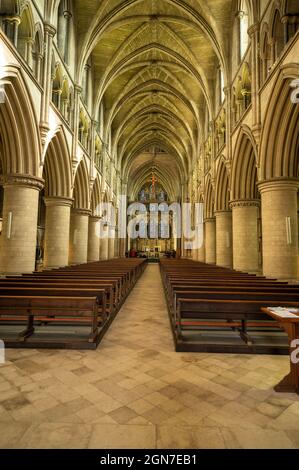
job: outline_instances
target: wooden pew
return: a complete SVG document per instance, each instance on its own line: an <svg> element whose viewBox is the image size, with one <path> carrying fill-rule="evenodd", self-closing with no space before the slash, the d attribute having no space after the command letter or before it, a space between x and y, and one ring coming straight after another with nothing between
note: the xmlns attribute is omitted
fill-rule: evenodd
<svg viewBox="0 0 299 470"><path fill-rule="evenodd" d="M97 297L50 297L44 296L36 297L16 295L11 296L5 295L0 295L0 314L9 317L13 317L17 314L27 319L27 324L25 330L19 333L15 341L25 343L34 333L34 319L41 316L57 318L81 318L89 320L91 330L87 340L89 344L97 345L99 335L98 320L98 314L99 306ZM9 347L11 341L5 341L5 344Z"/></svg>
<svg viewBox="0 0 299 470"><path fill-rule="evenodd" d="M189 341L193 338L198 338L199 344L203 335L197 334L202 328L209 333L215 330L224 332L229 330L239 333L246 346L250 346L251 352L255 347L254 340L248 331L265 333L267 340L272 336L275 343L275 332L279 332L278 324L260 312L260 307L273 302L285 305L299 305L299 285L290 285L286 282L279 282L273 279L269 280L262 276L236 272L231 270L189 261L176 262L162 260L160 265L161 273L167 299L172 326L176 342ZM221 346L212 344L205 346L204 339L198 350L221 350ZM231 351L225 346L222 351L234 352L234 347L232 343ZM238 345L235 352L243 352ZM239 310L236 310L236 302L239 302L238 306ZM180 351L189 350L182 347ZM229 306L233 306L229 311ZM189 335L194 330L194 334Z"/></svg>
<svg viewBox="0 0 299 470"><path fill-rule="evenodd" d="M3 307L0 311L0 325L9 328L11 324L15 328L18 321L24 321L24 310L20 299L24 299L25 303L31 300L34 308L37 304L38 309L33 308L33 314L29 316L32 324L32 318L45 324L58 325L66 324L73 327L89 324L90 318L86 315L63 315L66 311L58 301L56 312L51 299L74 299L72 300L91 298L96 299L97 308L96 317L97 326L100 330L99 339L106 332L128 294L142 274L146 266L145 260L136 260L127 264L127 260L94 263L55 270L49 270L21 276L9 276L4 279L0 279L0 295L2 299ZM53 347L54 343L58 347L85 347L82 342L57 340L48 342L35 340L31 337L34 331L27 326L26 330L31 340L23 347ZM38 303L39 299L46 301L49 309ZM19 346L16 340L12 343L9 339L9 345ZM17 299L14 306L12 299ZM9 309L5 302L9 303ZM58 335L60 330L56 330ZM25 342L20 341L21 345Z"/></svg>
<svg viewBox="0 0 299 470"><path fill-rule="evenodd" d="M106 291L106 306L107 314L110 315L118 308L120 300L120 294L117 283L112 283L106 280L98 282L93 279L79 279L57 278L47 278L44 277L32 279L33 278L9 279L0 279L0 290L6 287L22 289L25 288L33 287L72 289L98 289Z"/></svg>

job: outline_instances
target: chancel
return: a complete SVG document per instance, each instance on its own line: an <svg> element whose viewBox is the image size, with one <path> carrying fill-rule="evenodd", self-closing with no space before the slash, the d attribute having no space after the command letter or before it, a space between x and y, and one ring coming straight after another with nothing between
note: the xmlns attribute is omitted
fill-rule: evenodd
<svg viewBox="0 0 299 470"><path fill-rule="evenodd" d="M0 449L216 449L299 448L299 374L298 353L299 331L298 213L299 201L299 0L2 0L0 4ZM117 458L111 451L100 463L132 467L135 462L125 456Z"/></svg>

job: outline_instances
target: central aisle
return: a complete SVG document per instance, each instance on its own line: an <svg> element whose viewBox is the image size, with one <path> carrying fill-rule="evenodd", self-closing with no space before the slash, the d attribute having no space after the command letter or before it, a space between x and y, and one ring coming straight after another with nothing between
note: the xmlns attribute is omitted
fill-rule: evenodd
<svg viewBox="0 0 299 470"><path fill-rule="evenodd" d="M289 368L288 357L253 356L175 353L173 344L164 294L158 266L150 264L124 305L114 323L97 351L57 351L13 350L7 351L7 365L0 368L0 428L5 430L0 436L0 447L45 448L182 448L237 448L258 447L285 448L299 447L299 395L275 395L272 388Z"/></svg>
<svg viewBox="0 0 299 470"><path fill-rule="evenodd" d="M152 354L154 349L156 355L162 352L171 353L174 349L171 331L168 318L167 306L160 274L159 266L155 264L150 264L126 301L117 318L107 335L106 340L123 345L136 351L142 349L146 348L152 352ZM118 347L114 344L113 348ZM104 340L103 344L106 345Z"/></svg>

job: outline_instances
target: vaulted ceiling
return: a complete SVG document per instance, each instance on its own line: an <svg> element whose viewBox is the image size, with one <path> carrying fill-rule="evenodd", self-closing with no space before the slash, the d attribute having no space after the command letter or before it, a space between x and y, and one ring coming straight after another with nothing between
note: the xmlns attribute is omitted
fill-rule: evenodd
<svg viewBox="0 0 299 470"><path fill-rule="evenodd" d="M162 150L155 162L158 175L169 186L173 185L174 178L178 181L177 188L185 181L193 163L198 157L204 123L204 111L208 108L210 119L214 114L214 97L215 79L220 65L226 77L227 67L226 61L233 0L76 0L77 31L80 45L79 70L83 70L85 64L91 55L95 78L95 93L94 112L96 117L100 103L104 102L106 137L112 129L112 155L116 156L118 166L124 178L142 186L153 170L153 151Z"/></svg>

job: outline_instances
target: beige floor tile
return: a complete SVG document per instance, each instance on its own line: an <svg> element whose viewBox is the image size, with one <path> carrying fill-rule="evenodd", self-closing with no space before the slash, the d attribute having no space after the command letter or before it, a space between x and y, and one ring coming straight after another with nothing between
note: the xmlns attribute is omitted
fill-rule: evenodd
<svg viewBox="0 0 299 470"><path fill-rule="evenodd" d="M34 425L29 429L28 429L19 442L19 447L26 449L83 449L87 448L90 438L92 430L92 426L84 424L77 426L67 423L44 423L39 425Z"/></svg>
<svg viewBox="0 0 299 470"><path fill-rule="evenodd" d="M195 449L225 449L226 447L225 441L220 429L221 428L216 428L210 427L212 428L195 427L193 431L194 438L195 442Z"/></svg>
<svg viewBox="0 0 299 470"><path fill-rule="evenodd" d="M118 423L121 424L127 424L133 419L137 417L138 417L138 415L135 411L130 408L126 407L122 407L115 410L108 414Z"/></svg>
<svg viewBox="0 0 299 470"><path fill-rule="evenodd" d="M197 446L196 441L192 427L184 426L177 426L179 425L171 426L169 425L165 426L157 426L157 449L195 449Z"/></svg>
<svg viewBox="0 0 299 470"><path fill-rule="evenodd" d="M93 448L153 448L157 447L176 448L241 448L266 446L273 448L299 446L299 396L292 394L276 394L272 388L288 371L290 358L281 356L263 356L216 354L199 354L175 353L170 329L166 304L157 266L150 266L128 299L97 351L77 351L7 350L8 363L0 369L0 424L8 429L4 436L0 435L0 447L15 446L16 439L21 441L23 447L63 447L78 448L89 446Z"/></svg>
<svg viewBox="0 0 299 470"><path fill-rule="evenodd" d="M145 449L156 449L156 431L155 426L143 425L114 425L109 424L105 425L95 425L89 444L90 449Z"/></svg>
<svg viewBox="0 0 299 470"><path fill-rule="evenodd" d="M251 432L250 430L242 428L235 428L231 430L231 431L240 445L244 449L290 449L294 448L294 445L287 435L287 434L281 431L276 431L261 429L256 429L255 432Z"/></svg>
<svg viewBox="0 0 299 470"><path fill-rule="evenodd" d="M165 421L170 417L170 414L167 413L160 408L156 407L153 407L152 409L143 413L142 414L143 417L151 423L156 425L161 424Z"/></svg>
<svg viewBox="0 0 299 470"><path fill-rule="evenodd" d="M17 423L13 421L9 423L5 422L5 429L1 429L0 436L0 449L9 449L18 448L19 442L23 435L25 434L26 430L30 428L30 423ZM3 423L0 423L1 428Z"/></svg>

